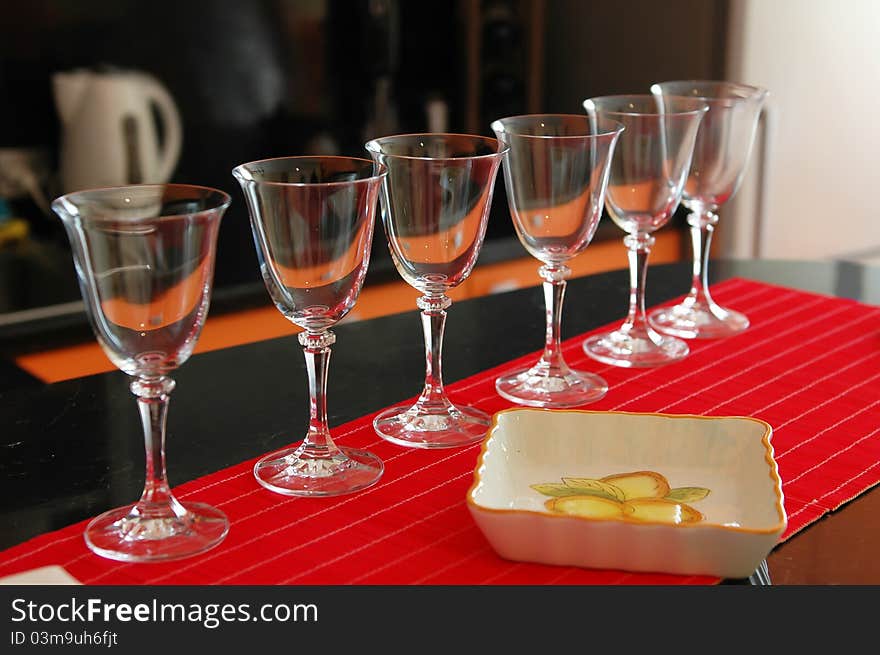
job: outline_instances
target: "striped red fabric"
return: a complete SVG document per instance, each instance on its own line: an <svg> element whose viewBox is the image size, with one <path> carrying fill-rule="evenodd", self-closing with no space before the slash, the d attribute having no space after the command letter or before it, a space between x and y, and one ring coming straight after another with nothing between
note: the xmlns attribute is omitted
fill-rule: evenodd
<svg viewBox="0 0 880 655"><path fill-rule="evenodd" d="M201 556L168 564L123 564L91 555L81 538L85 522L37 537L0 553L0 576L57 563L85 584L703 584L717 582L714 578L602 571L509 562L496 556L472 520L464 502L480 445L454 450L429 451L400 448L377 437L371 426L372 414L334 429L340 443L372 450L385 460L385 475L376 486L352 495L326 499L280 497L258 486L252 476L253 459L182 485L175 490L181 498L211 503L226 512L232 522L229 535L220 546ZM610 384L608 395L589 409L716 415L745 415L759 417L774 426L773 443L782 481L789 523L784 540L880 481L880 427L877 420L880 397L880 308L738 278L713 286L716 299L747 314L753 325L741 335L717 341L690 341L692 353L681 362L657 369L628 370L599 364L582 354L583 334L564 343L569 364L601 374ZM451 398L491 412L514 406L494 393L494 378L534 359L531 354L448 386Z"/></svg>

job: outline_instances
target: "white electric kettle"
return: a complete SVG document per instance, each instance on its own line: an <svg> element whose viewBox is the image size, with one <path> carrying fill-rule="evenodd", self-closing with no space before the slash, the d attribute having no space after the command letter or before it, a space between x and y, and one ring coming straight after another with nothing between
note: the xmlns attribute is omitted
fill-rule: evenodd
<svg viewBox="0 0 880 655"><path fill-rule="evenodd" d="M62 126L60 160L60 176L64 193L89 188L142 183L164 183L170 179L179 158L182 140L181 120L175 102L164 86L152 76L139 71L120 71L98 72L86 70L55 73L52 79L55 102ZM163 138L160 145L153 107L161 122Z"/></svg>

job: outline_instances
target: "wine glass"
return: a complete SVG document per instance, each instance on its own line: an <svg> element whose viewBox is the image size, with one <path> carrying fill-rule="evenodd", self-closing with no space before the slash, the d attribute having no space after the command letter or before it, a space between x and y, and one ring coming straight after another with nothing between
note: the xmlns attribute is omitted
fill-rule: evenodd
<svg viewBox="0 0 880 655"><path fill-rule="evenodd" d="M623 126L615 121L600 121L593 125L585 115L517 115L495 121L492 125L497 137L510 148L504 159L504 173L510 211L517 234L524 248L543 265L537 270L543 282L546 311L545 349L537 364L496 379L496 389L502 397L522 405L553 408L573 407L597 400L607 393L607 382L595 374L571 369L564 360L561 348L561 318L566 279L572 273L565 263L584 250L590 242L600 221L612 155Z"/></svg>
<svg viewBox="0 0 880 655"><path fill-rule="evenodd" d="M588 338L582 346L588 355L605 363L623 367L652 367L680 360L688 354L690 348L680 339L659 334L648 324L645 314L645 281L649 252L655 240L652 233L666 224L678 207L690 164L699 123L707 109L705 104L694 98L667 97L661 104L652 94L595 97L585 101L584 106L591 120L610 119L623 123L626 128L615 150L605 202L610 218L628 234L623 240L628 249L630 276L629 311L624 323L615 330Z"/></svg>
<svg viewBox="0 0 880 655"><path fill-rule="evenodd" d="M328 426L326 391L329 361L335 334L329 330L353 308L359 295L368 267L380 180L385 176L384 168L365 158L318 156L269 159L242 164L232 171L246 198L262 276L272 301L286 319L305 330L298 335L306 360L310 398L310 422L302 443L268 454L254 465L254 475L259 484L276 493L303 496L330 496L357 491L376 483L383 473L383 462L371 452L335 445Z"/></svg>
<svg viewBox="0 0 880 655"><path fill-rule="evenodd" d="M176 384L169 374L191 357L207 313L212 284L218 227L231 198L219 190L196 186L168 184L130 186L79 191L56 198L51 207L62 220L72 247L73 258L87 314L99 344L115 366L132 377L130 388L136 397L144 430L146 453L145 487L138 503L103 513L88 524L84 536L89 549L109 559L136 562L172 560L203 552L219 544L227 534L229 523L223 512L204 504L178 501L171 491L166 474L165 431L169 396Z"/></svg>
<svg viewBox="0 0 880 655"><path fill-rule="evenodd" d="M399 273L406 282L423 294L418 300L426 349L426 377L422 393L414 404L394 407L376 415L373 425L380 436L396 444L422 448L437 448L461 446L482 439L490 424L490 416L474 408L453 404L447 396L442 380L441 351L447 310L452 302L445 293L465 281L475 265L485 234L496 176L505 148L494 139L480 136L435 133L388 136L369 141L365 147L376 161L387 166L388 174L382 186L382 219L394 263Z"/></svg>
<svg viewBox="0 0 880 655"><path fill-rule="evenodd" d="M650 314L649 322L664 333L686 338L717 338L733 335L746 329L750 323L744 314L716 305L709 292L708 264L712 234L718 221L717 209L734 195L741 183L752 147L760 113L768 93L765 89L732 82L718 81L671 81L652 85L651 92L661 100L669 96L684 96L696 98L708 105L708 110L699 128L690 173L682 195L682 204L690 210L688 218L693 250L693 272L690 292L682 302L670 308L663 308Z"/></svg>

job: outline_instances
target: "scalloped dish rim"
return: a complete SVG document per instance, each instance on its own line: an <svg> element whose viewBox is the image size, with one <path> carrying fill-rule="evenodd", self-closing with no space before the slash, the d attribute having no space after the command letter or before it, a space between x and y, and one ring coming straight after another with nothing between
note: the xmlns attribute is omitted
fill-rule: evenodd
<svg viewBox="0 0 880 655"><path fill-rule="evenodd" d="M787 516L784 506L784 495L771 441L772 426L764 420L752 417L736 415L724 416L705 416L690 414L665 414L653 412L637 412L567 409L520 408L516 407L494 413L487 435L484 439L473 472L474 479L466 495L466 504L473 510L500 515L520 515L595 523L619 523L643 526L659 526L676 529L711 529L758 535L781 535L787 527ZM777 523L767 528L728 525L701 521L694 523L678 523L633 519L621 516L599 518L524 509L494 508L479 503L474 494L483 482L479 472L483 469L486 453L499 428L499 418L503 415L522 412L555 414L570 413L585 415L608 415L647 416L669 420L696 419L713 421L734 419L750 421L760 425L765 429L761 439L765 460L773 486L775 498L774 506L778 519Z"/></svg>

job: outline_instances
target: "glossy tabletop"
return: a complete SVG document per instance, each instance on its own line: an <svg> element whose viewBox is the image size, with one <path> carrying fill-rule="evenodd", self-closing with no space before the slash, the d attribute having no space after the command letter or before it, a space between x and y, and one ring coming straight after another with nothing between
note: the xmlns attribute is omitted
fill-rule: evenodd
<svg viewBox="0 0 880 655"><path fill-rule="evenodd" d="M115 372L46 385L14 375L0 388L0 485L0 547L7 547L134 500L143 485L143 442L135 402L123 373ZM179 484L291 443L304 433L307 423L308 397L302 352L294 337L286 337L196 355L174 375L178 385L171 399L168 429L169 476L172 484ZM375 411L415 394L424 376L424 355L417 311L337 326L329 384L330 427ZM770 580L775 584L880 584L880 521L880 490L867 492L776 548L767 559ZM544 313L542 289L535 287L457 303L451 308L444 347L444 376L449 383L540 348ZM715 281L737 276L880 305L880 269L848 263L814 262L717 261L709 268ZM563 323L564 339L619 319L624 314L629 281L626 270L570 280ZM648 274L648 304L656 304L687 292L691 265L682 263L651 267Z"/></svg>

